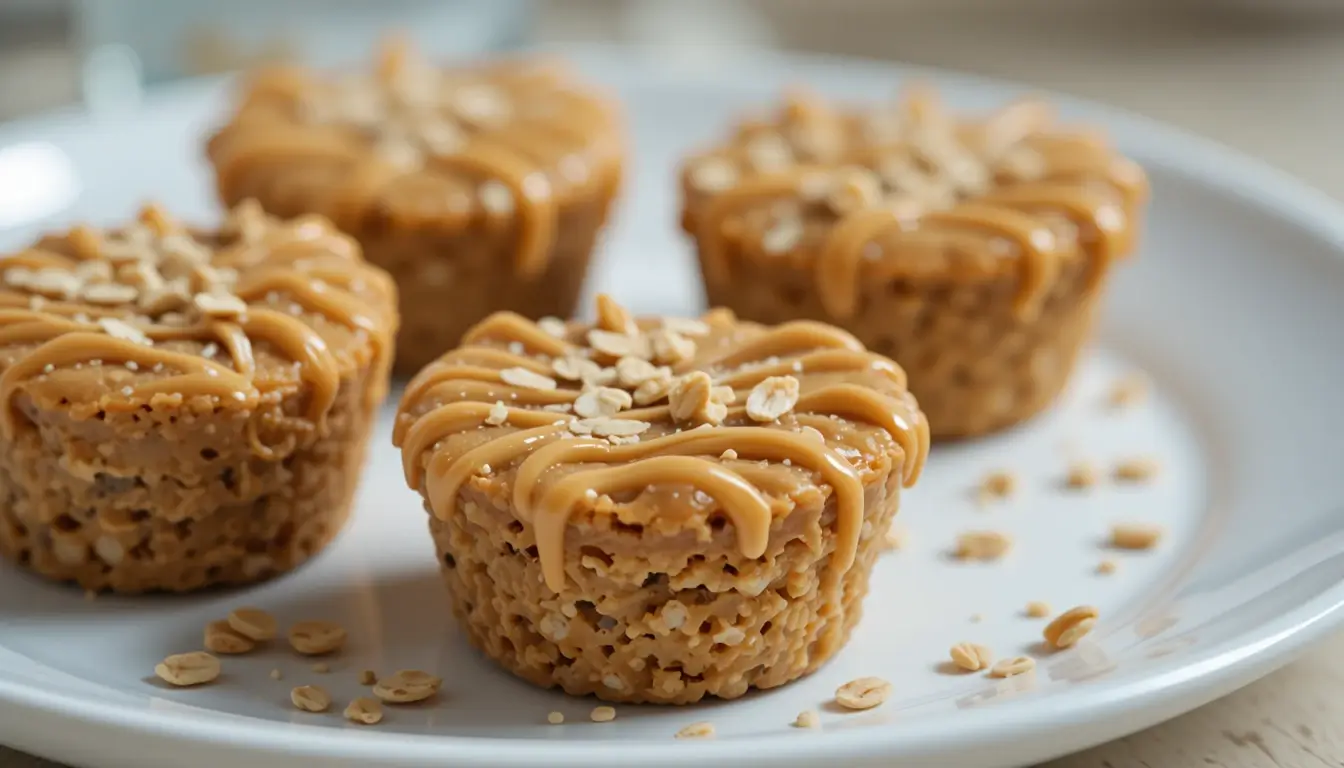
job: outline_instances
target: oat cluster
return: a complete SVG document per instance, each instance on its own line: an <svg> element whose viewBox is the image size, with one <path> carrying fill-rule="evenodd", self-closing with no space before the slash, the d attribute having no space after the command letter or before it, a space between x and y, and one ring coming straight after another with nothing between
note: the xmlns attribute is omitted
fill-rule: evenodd
<svg viewBox="0 0 1344 768"><path fill-rule="evenodd" d="M12 266L3 270L4 285L30 294L30 309L41 310L50 302L78 302L111 309L133 308L136 314L125 318L101 317L95 321L105 333L133 343L153 345L143 329L147 325L189 326L203 318L231 319L245 312L248 305L233 292L239 278L235 269L213 265L213 247L176 222L156 206L146 206L138 220L118 231L101 232L81 225L70 232L70 243L81 260L75 268ZM277 223L269 221L255 201L247 201L230 211L223 232L236 236L238 246L255 245L268 236ZM78 322L94 322L88 315L72 317Z"/></svg>
<svg viewBox="0 0 1344 768"><path fill-rule="evenodd" d="M866 112L839 110L806 92L791 93L778 119L746 125L729 146L695 159L686 167L686 182L693 192L710 196L733 189L753 178L806 173L800 185L804 204L820 206L839 216L878 206L895 211L902 219L913 220L928 212L949 209L964 199L986 195L998 179L1025 181L1042 178L1047 170L1044 156L1023 142L1027 127L1046 124L1049 115L1043 104L1023 102L985 121L975 133L958 129L952 117L941 109L930 92L919 88L903 101ZM777 217L763 244L768 253L784 253L793 249L804 236L804 216L799 212Z"/></svg>
<svg viewBox="0 0 1344 768"><path fill-rule="evenodd" d="M332 76L312 83L299 103L299 117L309 124L341 126L361 132L369 139L378 157L397 168L416 168L434 156L451 156L463 150L474 133L504 128L515 115L515 105L509 93L481 73L443 70L417 56L401 41L385 47L377 74L351 73ZM511 192L500 182L489 182L481 188L483 204L493 196L490 205L512 207Z"/></svg>

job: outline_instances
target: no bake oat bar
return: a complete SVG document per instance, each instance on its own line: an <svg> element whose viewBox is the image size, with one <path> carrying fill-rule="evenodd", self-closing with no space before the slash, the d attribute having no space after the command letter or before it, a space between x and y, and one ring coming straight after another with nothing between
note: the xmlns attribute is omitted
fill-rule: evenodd
<svg viewBox="0 0 1344 768"><path fill-rule="evenodd" d="M423 494L454 610L478 647L506 668L536 684L620 702L690 703L707 696L729 698L780 685L816 670L843 646L860 615L870 570L897 509L899 489L916 481L927 453L928 428L899 367L839 329L805 320L767 328L716 310L699 319L634 319L610 299L599 296L597 323L590 326L496 314L469 331L463 343L415 376L404 395L395 432L409 485Z"/></svg>
<svg viewBox="0 0 1344 768"><path fill-rule="evenodd" d="M254 204L242 204L219 231L190 230L153 205L125 227L105 231L81 225L0 260L0 553L39 574L92 589L130 593L250 582L290 570L320 550L346 521L375 411L385 396L396 322L394 285L385 273L363 262L357 244L314 215L284 222L268 217Z"/></svg>
<svg viewBox="0 0 1344 768"><path fill-rule="evenodd" d="M219 195L228 204L255 197L267 211L283 216L322 213L360 241L367 260L390 271L400 291L401 330L397 342L396 369L411 374L456 344L464 331L493 311L511 310L533 317L571 315L595 244L619 184L624 146L614 103L583 85L556 62L517 60L454 68L434 66L397 41L388 41L373 72L322 73L276 68L253 76L231 121L209 141L208 154L215 170Z"/></svg>
<svg viewBox="0 0 1344 768"><path fill-rule="evenodd" d="M986 116L956 117L926 88L912 88L901 103L861 108L836 105L803 90L790 94L776 114L739 124L728 140L688 159L683 167L683 225L695 240L709 301L760 323L810 318L837 324L903 366L936 438L975 436L1012 425L1046 408L1066 383L1087 337L1112 264L1132 252L1148 187L1144 173L1093 133L1056 126L1049 106L1035 100L1018 101Z"/></svg>

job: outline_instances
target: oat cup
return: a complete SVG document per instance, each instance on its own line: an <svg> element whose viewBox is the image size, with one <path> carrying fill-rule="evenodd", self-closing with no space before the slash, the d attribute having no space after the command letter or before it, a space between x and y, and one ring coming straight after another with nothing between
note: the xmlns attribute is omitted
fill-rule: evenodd
<svg viewBox="0 0 1344 768"><path fill-rule="evenodd" d="M1036 101L1017 102L983 118L952 117L928 90L916 89L899 105L863 109L834 106L808 93L792 93L776 116L741 123L727 141L687 160L682 174L684 228L694 239L710 305L723 305L747 319L769 324L808 318L837 324L904 367L936 439L988 434L1028 418L1047 407L1067 383L1081 347L1087 341L1111 265L1132 252L1148 185L1141 169L1112 150L1101 136L1054 126L1049 108Z"/></svg>
<svg viewBox="0 0 1344 768"><path fill-rule="evenodd" d="M404 46L389 41L373 72L317 73L290 69L262 71L252 78L228 124L208 142L220 198L228 204L255 197L268 212L287 217L310 213L325 215L360 242L367 260L391 273L399 289L401 322L395 365L398 372L412 374L453 346L470 326L494 311L511 310L531 317L570 316L620 180L624 143L614 103L580 84L555 62L513 61L459 68L437 68Z"/></svg>
<svg viewBox="0 0 1344 768"><path fill-rule="evenodd" d="M357 245L317 216L284 222L267 217L254 205L241 205L220 231L190 230L152 206L123 228L105 231L82 225L0 260L0 431L0 553L33 572L90 589L120 592L177 591L251 582L288 571L318 552L341 528L347 517L375 411L385 395L396 322L394 285L385 273L364 263Z"/></svg>
<svg viewBox="0 0 1344 768"><path fill-rule="evenodd" d="M716 310L701 319L635 319L602 296L594 327L497 314L479 324L451 351L417 375L405 393L395 430L409 485L423 494L454 611L477 647L512 673L539 685L620 702L691 703L708 696L733 699L753 688L775 688L819 668L842 647L859 619L870 572L898 506L899 489L916 481L928 448L928 427L897 366L838 329L806 320L767 328Z"/></svg>

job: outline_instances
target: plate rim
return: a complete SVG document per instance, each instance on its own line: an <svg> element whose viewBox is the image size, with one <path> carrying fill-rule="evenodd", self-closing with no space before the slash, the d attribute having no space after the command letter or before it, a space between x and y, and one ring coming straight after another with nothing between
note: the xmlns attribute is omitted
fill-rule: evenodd
<svg viewBox="0 0 1344 768"><path fill-rule="evenodd" d="M955 717L921 718L922 730L879 728L813 733L802 739L781 739L778 734L737 737L719 742L679 742L667 760L712 759L731 746L740 762L802 765L810 760L858 759L902 752L937 754L937 744L956 743L958 751L983 750L1082 721L1129 718L1120 736L1167 718L1135 719L1133 714L1163 701L1181 699L1178 715L1280 667L1344 622L1344 584L1339 582L1261 624L1180 658L1157 663L1147 673L1109 686L1078 688L1064 695L1025 698L1003 706L958 711ZM558 767L628 762L631 749L670 743L668 739L565 741L375 732L257 719L241 730L237 717L189 711L146 710L44 689L10 677L0 667L0 711L32 710L67 723L111 727L133 737L169 737L185 743L197 742L241 754L436 764L446 759L496 765L529 765L540 759ZM1196 182L1264 210L1333 247L1330 260L1344 267L1344 205L1301 179L1231 147L1131 111L1057 91L943 68L845 56L788 52L756 52L735 62L734 82L744 82L754 70L778 74L784 66L802 81L824 81L858 71L866 78L925 79L957 87L1011 93L1035 93L1103 122L1120 143L1143 146L1145 155ZM648 46L595 45L535 47L586 62L620 63L625 78L672 76L688 84L694 80L654 61ZM93 122L88 112L76 107L23 118L0 127L0 140ZM220 89L226 77L193 78L147 91L138 115ZM722 71L705 81L724 83ZM1055 755L1045 748L1041 759Z"/></svg>

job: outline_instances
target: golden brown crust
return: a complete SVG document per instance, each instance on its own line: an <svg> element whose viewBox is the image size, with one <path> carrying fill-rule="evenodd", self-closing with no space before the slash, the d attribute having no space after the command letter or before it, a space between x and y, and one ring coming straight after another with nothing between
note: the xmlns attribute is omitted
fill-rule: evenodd
<svg viewBox="0 0 1344 768"><path fill-rule="evenodd" d="M600 296L596 326L536 325L513 315L495 315L469 333L463 346L422 371L406 389L395 433L410 486L425 494L437 543L454 565L472 564L506 539L511 563L498 565L501 583L457 582L447 575L466 613L489 590L503 600L591 600L591 595L642 594L653 571L706 560L723 569L712 582L697 582L725 604L751 603L767 584L805 570L818 580L797 613L830 618L867 577L859 561L885 533L900 484L916 480L928 449L928 429L897 365L868 352L849 335L818 323L795 323L767 329L716 311L699 320L634 320L616 303ZM665 696L625 685L598 694L622 700L693 700L705 694L738 695L746 689L740 670L735 681ZM813 627L828 656L842 641L853 615ZM760 680L779 684L811 668L806 657L786 654L788 663ZM567 691L590 692L593 687L557 674ZM591 593L593 570L615 581ZM691 574L663 574L672 583L695 586ZM487 647L497 634L477 627Z"/></svg>

